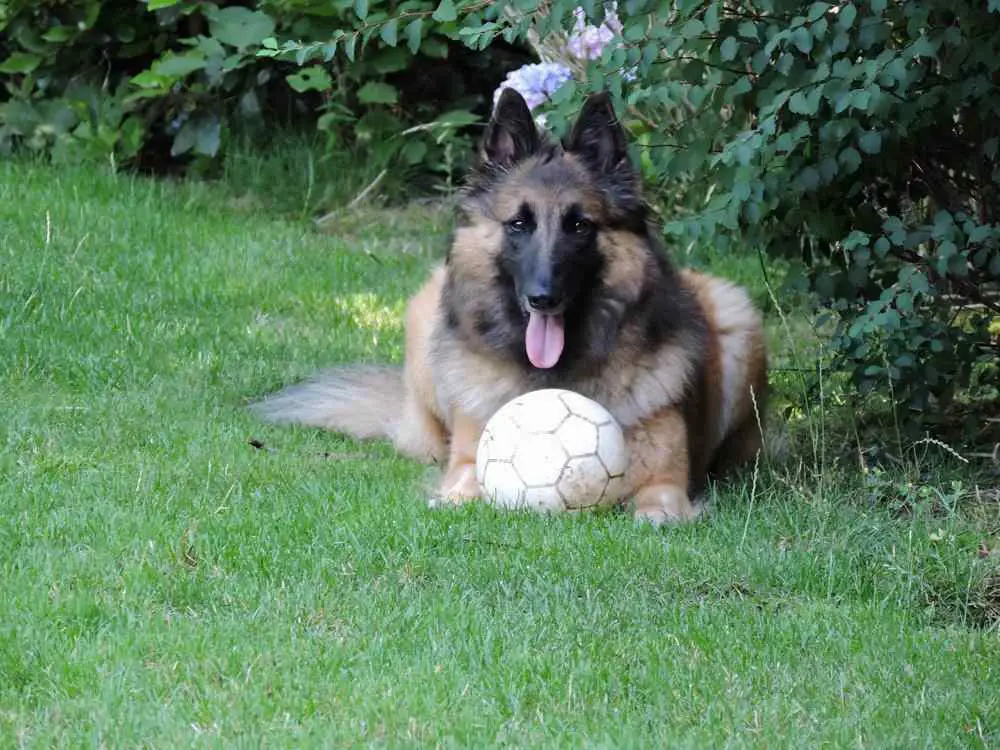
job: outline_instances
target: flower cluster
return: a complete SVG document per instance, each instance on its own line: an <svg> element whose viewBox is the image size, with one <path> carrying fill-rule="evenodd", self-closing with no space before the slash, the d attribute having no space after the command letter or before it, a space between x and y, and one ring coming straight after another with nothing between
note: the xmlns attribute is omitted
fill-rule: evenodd
<svg viewBox="0 0 1000 750"><path fill-rule="evenodd" d="M556 90L574 76L570 64L554 61L548 61L523 66L509 73L494 94L494 104L504 89L512 88L522 94L530 110L534 110L549 99ZM585 12L581 7L574 10L575 24L563 51L567 63L572 63L568 58L579 60L590 60L598 58L607 45L620 36L622 28L616 12L616 5L612 3L601 26L597 27L587 23Z"/></svg>
<svg viewBox="0 0 1000 750"><path fill-rule="evenodd" d="M551 61L523 66L509 73L494 94L494 104L504 89L513 88L523 96L529 108L533 110L545 101L564 83L572 78L572 73L568 67Z"/></svg>
<svg viewBox="0 0 1000 750"><path fill-rule="evenodd" d="M607 13L604 23L599 27L587 24L585 12L582 8L575 8L574 15L576 19L574 30L568 41L567 50L575 57L582 60L589 60L599 58L605 47L622 31L618 17L613 13Z"/></svg>

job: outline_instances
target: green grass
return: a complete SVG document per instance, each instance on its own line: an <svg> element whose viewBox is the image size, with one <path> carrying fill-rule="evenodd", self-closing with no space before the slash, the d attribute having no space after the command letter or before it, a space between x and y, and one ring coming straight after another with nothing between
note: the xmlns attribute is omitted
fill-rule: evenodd
<svg viewBox="0 0 1000 750"><path fill-rule="evenodd" d="M997 511L941 484L895 489L902 474L867 488L843 472L795 462L720 486L710 516L694 525L655 531L613 512L549 518L472 508L436 512L425 507L426 470L379 444L358 444L327 433L262 426L243 407L250 400L339 360L399 360L402 305L446 246L450 215L432 207L348 213L334 221L335 235L245 205L241 184L160 184L98 170L4 163L0 173L0 746L265 746L985 747L1000 741L1000 641L983 596L997 557L981 559L979 547L999 548ZM732 271L752 279L756 256ZM886 487L907 504L885 502ZM823 435L814 423L801 435Z"/></svg>

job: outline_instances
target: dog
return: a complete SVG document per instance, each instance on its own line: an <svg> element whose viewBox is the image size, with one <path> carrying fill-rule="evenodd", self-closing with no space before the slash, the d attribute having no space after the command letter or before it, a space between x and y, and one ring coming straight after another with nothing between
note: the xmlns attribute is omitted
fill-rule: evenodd
<svg viewBox="0 0 1000 750"><path fill-rule="evenodd" d="M461 197L460 214L447 257L410 301L406 312L404 362L401 368L347 365L264 399L253 407L267 421L325 427L360 439L387 438L405 455L442 464L445 470L430 504L458 504L481 497L475 473L476 449L485 423L504 403L526 392L543 388L568 388L603 404L622 426L631 457L625 480L636 518L658 524L695 518L703 507L699 499L709 478L754 459L762 445L763 406L767 393L767 359L762 317L744 290L720 278L672 266L660 242L660 231L641 192L640 177L628 156L626 134L606 93L591 95L561 145L539 130L521 94L507 88L497 100Z"/></svg>

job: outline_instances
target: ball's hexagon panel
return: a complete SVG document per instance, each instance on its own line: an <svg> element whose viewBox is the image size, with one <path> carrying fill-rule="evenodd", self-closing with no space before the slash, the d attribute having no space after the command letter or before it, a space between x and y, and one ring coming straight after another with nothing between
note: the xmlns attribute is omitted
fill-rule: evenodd
<svg viewBox="0 0 1000 750"><path fill-rule="evenodd" d="M598 454L611 476L625 473L628 467L628 450L621 430L616 423L608 423L598 428Z"/></svg>
<svg viewBox="0 0 1000 750"><path fill-rule="evenodd" d="M516 419L518 425L526 432L534 433L551 432L556 430L569 414L564 403L554 394L542 390L524 395L517 400Z"/></svg>
<svg viewBox="0 0 1000 750"><path fill-rule="evenodd" d="M623 501L628 494L629 488L626 478L624 474L619 474L614 476L609 477L609 481L607 486L604 490L600 502L601 505L612 505Z"/></svg>
<svg viewBox="0 0 1000 750"><path fill-rule="evenodd" d="M500 417L489 421L481 436L477 451L477 459L480 453L484 453L487 460L512 460L520 435L517 425L509 419Z"/></svg>
<svg viewBox="0 0 1000 750"><path fill-rule="evenodd" d="M541 434L528 436L519 443L513 461L514 468L526 486L542 486L555 484L561 473L567 457L555 434Z"/></svg>
<svg viewBox="0 0 1000 750"><path fill-rule="evenodd" d="M525 486L511 462L494 460L486 462L481 483L485 499L489 502L500 507L509 508L522 507Z"/></svg>
<svg viewBox="0 0 1000 750"><path fill-rule="evenodd" d="M572 458L567 461L557 485L567 508L581 508L595 505L600 502L602 494L608 482L608 474L604 466L594 453L588 456Z"/></svg>
<svg viewBox="0 0 1000 750"><path fill-rule="evenodd" d="M571 413L582 418L596 426L612 420L611 414L600 404L573 391L565 391L560 394L560 398Z"/></svg>
<svg viewBox="0 0 1000 750"><path fill-rule="evenodd" d="M563 447L569 456L584 456L596 454L598 441L598 429L592 423L576 415L570 415L560 426L556 433Z"/></svg>
<svg viewBox="0 0 1000 750"><path fill-rule="evenodd" d="M559 512L565 510L563 499L555 485L548 485L550 486L528 488L524 494L524 501L526 506L534 510L542 512Z"/></svg>

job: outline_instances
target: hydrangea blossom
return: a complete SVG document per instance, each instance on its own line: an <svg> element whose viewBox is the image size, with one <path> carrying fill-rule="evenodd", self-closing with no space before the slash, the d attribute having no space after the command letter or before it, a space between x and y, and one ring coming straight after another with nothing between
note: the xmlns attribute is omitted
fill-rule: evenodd
<svg viewBox="0 0 1000 750"><path fill-rule="evenodd" d="M598 58L607 44L611 42L621 31L621 25L617 15L611 12L606 15L604 23L599 27L588 24L584 10L578 7L574 10L575 22L574 30L568 39L567 49L575 58L588 60Z"/></svg>
<svg viewBox="0 0 1000 750"><path fill-rule="evenodd" d="M578 7L574 10L575 23L562 54L570 65L552 61L526 65L509 73L494 94L494 105L505 88L513 88L523 96L530 110L534 110L548 100L557 89L573 77L571 57L577 60L592 60L600 57L605 47L622 34L622 26L617 14L617 3L611 2L607 9L604 22L599 27L588 24L585 11ZM634 70L624 72L624 77L628 80L634 79ZM544 115L538 114L535 119L544 127Z"/></svg>
<svg viewBox="0 0 1000 750"><path fill-rule="evenodd" d="M572 73L568 67L556 62L545 62L526 65L509 73L494 94L494 104L498 99L501 92L507 88L512 88L523 96L529 108L533 110L544 102L564 83L572 78Z"/></svg>

